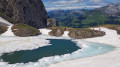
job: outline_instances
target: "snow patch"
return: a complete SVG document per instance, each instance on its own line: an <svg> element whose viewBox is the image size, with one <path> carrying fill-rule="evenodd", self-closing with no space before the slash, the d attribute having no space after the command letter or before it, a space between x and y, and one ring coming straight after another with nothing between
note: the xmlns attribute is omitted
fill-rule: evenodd
<svg viewBox="0 0 120 67"><path fill-rule="evenodd" d="M4 33L0 35L2 36L15 36L11 29L13 25L9 26L8 25L8 30Z"/></svg>
<svg viewBox="0 0 120 67"><path fill-rule="evenodd" d="M53 30L45 29L39 29L41 33L45 35L49 35L49 32Z"/></svg>
<svg viewBox="0 0 120 67"><path fill-rule="evenodd" d="M12 24L1 17L0 18L0 22L10 25L12 25Z"/></svg>
<svg viewBox="0 0 120 67"><path fill-rule="evenodd" d="M62 36L61 37L57 37L48 35L48 32L50 32L50 30L43 29L41 30L42 34L42 35L37 36L25 37L8 37L0 36L0 55L2 55L4 53L16 51L25 50L30 50L45 46L49 46L50 44L49 45L49 40L45 40L48 39L70 39L77 44L77 46L81 47L83 49L80 49L70 54L67 54L59 56L45 57L41 59L40 58L38 62L30 62L25 64L21 63L13 64L9 64L5 62L1 61L0 63L0 67L46 67L50 65L56 63L65 61L64 62L64 64L66 60L69 60L81 58L91 56L97 55L99 54L113 50L113 47L111 46L100 44L88 42L78 39L72 40L71 38ZM73 63L72 61L71 65ZM78 60L77 62L79 62ZM56 65L55 67L57 67Z"/></svg>

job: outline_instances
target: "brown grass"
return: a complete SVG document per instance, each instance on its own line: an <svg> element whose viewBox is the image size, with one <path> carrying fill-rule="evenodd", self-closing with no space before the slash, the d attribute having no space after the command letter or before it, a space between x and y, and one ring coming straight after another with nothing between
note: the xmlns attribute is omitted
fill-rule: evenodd
<svg viewBox="0 0 120 67"><path fill-rule="evenodd" d="M8 27L2 26L0 26L0 34L1 34L7 31Z"/></svg>

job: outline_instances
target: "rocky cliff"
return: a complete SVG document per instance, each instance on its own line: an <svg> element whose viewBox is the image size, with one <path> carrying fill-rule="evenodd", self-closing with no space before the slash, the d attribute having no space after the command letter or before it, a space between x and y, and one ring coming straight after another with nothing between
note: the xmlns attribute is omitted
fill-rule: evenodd
<svg viewBox="0 0 120 67"><path fill-rule="evenodd" d="M44 6L41 0L0 0L0 10L5 14L10 17L18 23L24 23L34 27L39 28L46 27L47 25L47 20L48 16Z"/></svg>

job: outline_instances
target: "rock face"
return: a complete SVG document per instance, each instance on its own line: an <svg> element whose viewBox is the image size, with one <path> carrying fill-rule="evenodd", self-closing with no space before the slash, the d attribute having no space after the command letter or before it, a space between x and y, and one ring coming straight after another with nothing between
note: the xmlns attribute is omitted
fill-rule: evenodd
<svg viewBox="0 0 120 67"><path fill-rule="evenodd" d="M47 25L47 20L48 16L44 6L41 0L0 0L0 10L1 10L8 16L13 18L16 22L20 23L21 22L37 28L40 28L48 26Z"/></svg>
<svg viewBox="0 0 120 67"><path fill-rule="evenodd" d="M72 29L74 30L70 30L68 35L72 38L79 39L89 38L101 36L105 35L105 32L94 30L90 30L78 29Z"/></svg>
<svg viewBox="0 0 120 67"><path fill-rule="evenodd" d="M64 33L64 29L52 29L52 31L48 33L50 34L48 35L57 36L62 36Z"/></svg>
<svg viewBox="0 0 120 67"><path fill-rule="evenodd" d="M47 27L54 27L59 26L57 19L53 18L48 18L47 21Z"/></svg>

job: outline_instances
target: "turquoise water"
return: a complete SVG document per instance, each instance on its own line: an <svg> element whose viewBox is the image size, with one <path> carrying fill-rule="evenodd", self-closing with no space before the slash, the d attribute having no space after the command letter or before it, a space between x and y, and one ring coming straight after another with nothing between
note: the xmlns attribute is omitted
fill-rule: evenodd
<svg viewBox="0 0 120 67"><path fill-rule="evenodd" d="M39 49L29 50L22 51L18 51L11 53L6 53L1 56L1 58L4 60L2 61L9 62L9 64L21 63L36 62L40 59L44 57L48 57L58 55L63 55L69 53L71 53L78 50L79 49L81 48L77 46L76 45L76 44L70 40L55 39L50 39L50 44L51 44L53 45L37 48Z"/></svg>
<svg viewBox="0 0 120 67"><path fill-rule="evenodd" d="M30 51L31 50L22 51L18 51L11 53L6 53L1 56L1 59L5 62L9 62L9 64L13 64L17 65L14 63L23 63L34 62L36 63L25 64L22 66L17 66L20 67L27 67L25 66L34 67L45 67L51 64L58 63L56 62L61 62L66 60L70 60L77 59L81 58L94 56L108 52L114 50L115 47L105 44L104 44L89 42L84 41L80 40L81 42L81 44L86 44L87 46L87 48L85 49L80 49L77 45L76 47L76 43L71 41L72 40L56 39L50 39L50 44L52 44L51 46L41 47L37 49L32 50ZM44 60L40 59L44 57L54 56L56 55L60 55L60 56L48 58L44 58ZM77 51L77 53L75 52L73 51ZM63 54L68 54L66 55ZM69 54L70 53L72 54Z"/></svg>
<svg viewBox="0 0 120 67"><path fill-rule="evenodd" d="M82 58L87 57L94 56L105 53L111 51L115 49L116 48L107 44L97 43L82 41L87 44L89 48L85 49L84 51L79 53L79 54L74 55L72 58L76 59L77 58Z"/></svg>

